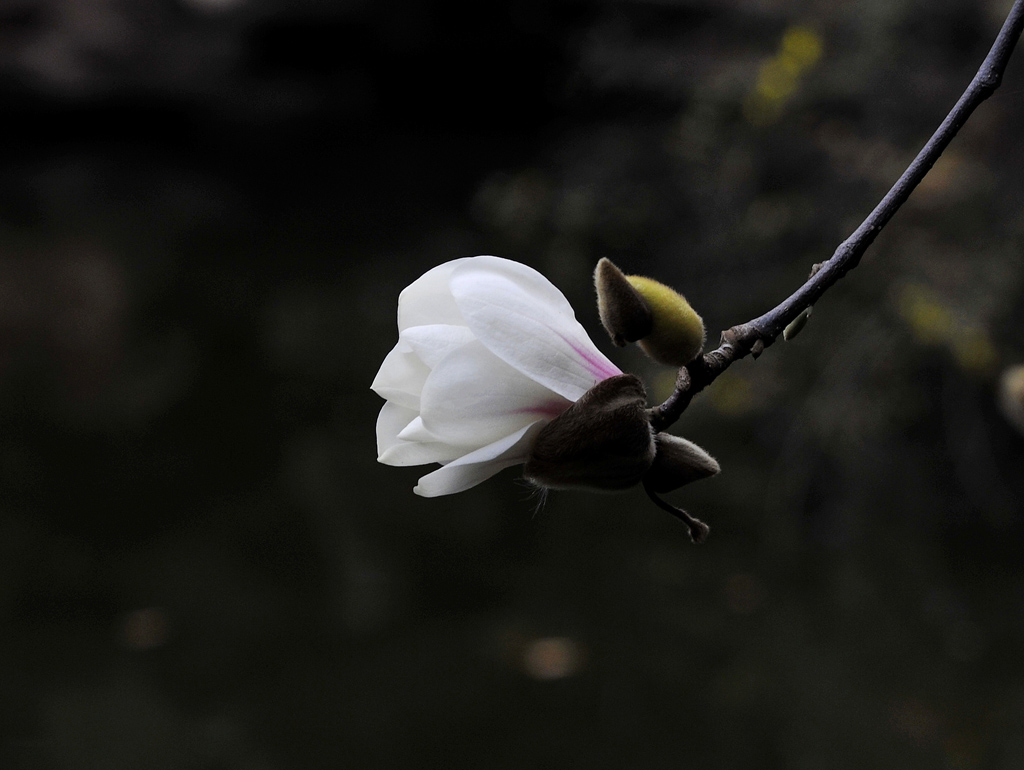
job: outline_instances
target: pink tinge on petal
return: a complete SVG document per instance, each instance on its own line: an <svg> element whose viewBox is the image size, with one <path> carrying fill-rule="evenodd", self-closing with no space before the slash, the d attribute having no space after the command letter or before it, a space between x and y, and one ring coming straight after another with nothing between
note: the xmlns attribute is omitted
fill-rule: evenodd
<svg viewBox="0 0 1024 770"><path fill-rule="evenodd" d="M575 344L571 341L566 339L566 342L573 350L585 363L589 371L600 381L622 374L620 370L608 361L596 357L589 351Z"/></svg>
<svg viewBox="0 0 1024 770"><path fill-rule="evenodd" d="M618 369L597 350L578 321L564 295L538 272L524 265L491 257L481 257L461 264L453 274L449 286L467 326L491 353L538 384L571 401L575 401L598 382L618 374Z"/></svg>
<svg viewBox="0 0 1024 770"><path fill-rule="evenodd" d="M552 401L521 409L515 410L513 414L526 414L526 413L543 415L553 419L561 414L567 409L570 403L564 400Z"/></svg>

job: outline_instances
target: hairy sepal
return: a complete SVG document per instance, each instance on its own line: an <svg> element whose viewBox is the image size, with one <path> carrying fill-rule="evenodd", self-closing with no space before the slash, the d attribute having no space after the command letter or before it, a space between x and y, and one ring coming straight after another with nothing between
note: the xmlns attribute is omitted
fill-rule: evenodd
<svg viewBox="0 0 1024 770"><path fill-rule="evenodd" d="M646 412L646 394L642 383L635 375L623 374L602 381L586 392L581 398L543 428L538 434L524 468L524 476L532 482L544 487L563 489L577 488L598 491L614 491L628 488L640 482L655 460L654 436Z"/></svg>

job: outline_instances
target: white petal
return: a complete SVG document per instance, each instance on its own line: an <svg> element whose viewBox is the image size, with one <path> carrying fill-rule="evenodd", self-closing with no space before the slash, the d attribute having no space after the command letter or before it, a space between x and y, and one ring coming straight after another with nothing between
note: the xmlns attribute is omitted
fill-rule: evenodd
<svg viewBox="0 0 1024 770"><path fill-rule="evenodd" d="M453 272L450 283L452 293L466 323L481 342L498 357L534 381L573 402L599 381L621 373L594 345L575 318L570 305L561 293L540 274L527 266L493 257L478 257L460 263Z"/></svg>
<svg viewBox="0 0 1024 770"><path fill-rule="evenodd" d="M429 373L429 369L413 351L412 346L401 339L385 358L371 386L372 390L384 398L406 407L415 409L419 407L420 393Z"/></svg>
<svg viewBox="0 0 1024 770"><path fill-rule="evenodd" d="M419 422L418 411L389 402L382 409L377 421L378 462L394 466L403 466L450 462L465 453L464 449L457 448L434 441L404 441L400 436L412 423Z"/></svg>
<svg viewBox="0 0 1024 770"><path fill-rule="evenodd" d="M412 466L433 463L448 463L464 455L465 449L438 442L407 442L403 441L383 452L377 461L392 466Z"/></svg>
<svg viewBox="0 0 1024 770"><path fill-rule="evenodd" d="M466 455L421 478L413 491L418 495L432 497L460 492L478 484L505 468L524 462L537 432L546 424L547 420L538 420L521 428L514 433Z"/></svg>
<svg viewBox="0 0 1024 770"><path fill-rule="evenodd" d="M376 428L378 455L382 456L390 449L404 442L397 435L411 422L419 416L417 410L404 407L388 401L383 407L377 419Z"/></svg>
<svg viewBox="0 0 1024 770"><path fill-rule="evenodd" d="M550 420L569 406L569 402L501 361L478 341L473 341L450 354L431 372L423 389L420 402L422 426L432 438L451 444L471 448L481 447L513 433L540 418Z"/></svg>
<svg viewBox="0 0 1024 770"><path fill-rule="evenodd" d="M429 369L435 368L441 360L454 350L474 340L475 337L468 327L445 324L431 324L411 327L402 331L400 337Z"/></svg>
<svg viewBox="0 0 1024 770"><path fill-rule="evenodd" d="M436 442L438 438L425 428L421 417L417 415L414 419L409 422L398 434L398 438L404 441L417 442Z"/></svg>
<svg viewBox="0 0 1024 770"><path fill-rule="evenodd" d="M398 317L399 332L411 327L432 324L441 324L464 325L460 312L452 297L449 285L450 278L456 267L472 258L460 258L434 267L403 290L399 296Z"/></svg>

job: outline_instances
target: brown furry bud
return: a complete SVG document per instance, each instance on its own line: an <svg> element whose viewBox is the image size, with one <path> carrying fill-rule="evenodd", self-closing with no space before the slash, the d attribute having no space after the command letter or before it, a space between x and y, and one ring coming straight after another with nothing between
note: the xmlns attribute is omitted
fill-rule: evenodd
<svg viewBox="0 0 1024 770"><path fill-rule="evenodd" d="M602 258L596 266L594 277L597 294L600 319L615 345L621 347L628 342L634 342L651 333L653 323L651 310L645 299L634 287L623 273L608 258Z"/></svg>
<svg viewBox="0 0 1024 770"><path fill-rule="evenodd" d="M635 375L623 374L601 381L539 432L524 468L524 476L538 485L553 488L578 488L601 491L621 490L638 483L651 466L655 456L654 436L646 412L646 394L642 383Z"/></svg>
<svg viewBox="0 0 1024 770"><path fill-rule="evenodd" d="M608 259L602 258L594 271L600 317L614 344L622 346L627 342L637 342L647 355L658 362L674 366L683 366L701 354L705 340L705 331L702 319L693 309L682 295L666 285L642 276L626 276Z"/></svg>
<svg viewBox="0 0 1024 770"><path fill-rule="evenodd" d="M715 475L721 470L717 461L703 449L692 442L672 434L658 433L655 437L656 452L654 461L645 478L645 482L652 492L667 493L692 482Z"/></svg>

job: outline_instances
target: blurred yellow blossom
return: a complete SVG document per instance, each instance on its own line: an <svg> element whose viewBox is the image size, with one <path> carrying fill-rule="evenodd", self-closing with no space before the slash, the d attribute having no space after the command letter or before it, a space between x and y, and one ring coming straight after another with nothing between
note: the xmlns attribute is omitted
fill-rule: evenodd
<svg viewBox="0 0 1024 770"><path fill-rule="evenodd" d="M797 90L802 76L816 65L822 56L823 42L819 34L807 26L798 25L788 28L784 33L777 53L761 65L755 85L744 101L744 113L749 122L758 126L767 125L778 119L784 106Z"/></svg>
<svg viewBox="0 0 1024 770"><path fill-rule="evenodd" d="M953 324L952 315L933 292L920 285L907 285L900 293L898 300L898 308L901 315L907 322L918 341L924 344L942 344L950 337Z"/></svg>
<svg viewBox="0 0 1024 770"><path fill-rule="evenodd" d="M819 60L822 54L823 47L821 37L812 29L805 26L795 26L786 30L783 36L781 46L782 57L796 66L799 71L813 67Z"/></svg>
<svg viewBox="0 0 1024 770"><path fill-rule="evenodd" d="M741 415L751 409L754 401L752 384L747 378L730 371L726 371L717 379L711 392L711 404L719 413L729 416L736 416Z"/></svg>
<svg viewBox="0 0 1024 770"><path fill-rule="evenodd" d="M898 312L908 324L914 336L922 344L948 347L959 367L967 371L983 375L990 374L999 363L999 354L987 330L976 322L960 318L933 290L919 284L911 284L902 288L896 299Z"/></svg>
<svg viewBox="0 0 1024 770"><path fill-rule="evenodd" d="M954 335L951 341L953 353L958 364L964 369L981 374L991 373L998 363L998 353L988 334L982 329L978 327L968 327Z"/></svg>

